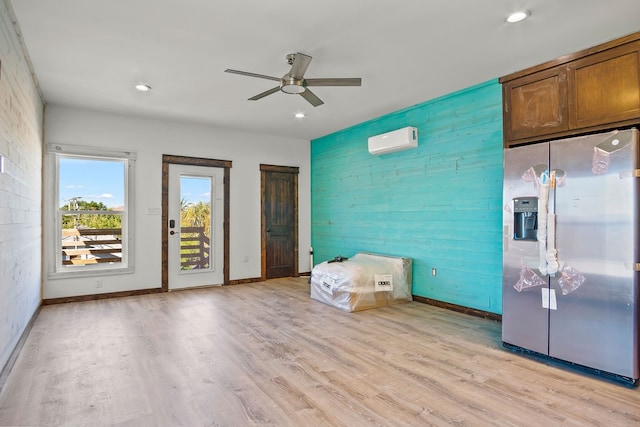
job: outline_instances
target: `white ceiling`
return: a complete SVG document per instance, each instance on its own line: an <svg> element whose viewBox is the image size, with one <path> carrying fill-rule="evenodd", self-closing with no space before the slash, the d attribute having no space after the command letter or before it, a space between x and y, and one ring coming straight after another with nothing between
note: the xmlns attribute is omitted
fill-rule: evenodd
<svg viewBox="0 0 640 427"><path fill-rule="evenodd" d="M188 0L11 0L46 102L147 117L205 123L215 126L308 139L313 139L379 116L640 30L640 0ZM275 86L275 82L223 72L229 68L280 77L290 70L284 55L298 51L314 57L304 77L362 77L362 87L318 87L312 89L326 104L314 108L300 96L277 93L255 102L246 99ZM532 17L519 24L507 24L504 20L508 13L521 8L532 10ZM152 92L140 93L132 87L142 81L152 86ZM295 112L306 112L306 119L294 119Z"/></svg>

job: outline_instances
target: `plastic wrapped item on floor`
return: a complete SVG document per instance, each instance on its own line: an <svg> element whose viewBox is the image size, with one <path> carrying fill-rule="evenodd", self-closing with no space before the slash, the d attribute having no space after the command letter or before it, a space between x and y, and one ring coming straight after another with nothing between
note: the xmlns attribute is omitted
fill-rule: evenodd
<svg viewBox="0 0 640 427"><path fill-rule="evenodd" d="M310 282L310 295L312 299L331 305L341 310L351 312L392 305L404 302L412 301L412 258L407 258L365 253L358 253L352 257L341 262L324 262L315 266L312 271Z"/></svg>

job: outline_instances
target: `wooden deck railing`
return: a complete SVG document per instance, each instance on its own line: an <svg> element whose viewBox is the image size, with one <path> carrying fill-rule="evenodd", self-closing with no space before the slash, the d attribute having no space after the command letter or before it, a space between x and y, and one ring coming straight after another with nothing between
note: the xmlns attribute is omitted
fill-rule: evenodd
<svg viewBox="0 0 640 427"><path fill-rule="evenodd" d="M122 243L121 239L122 233L121 229L62 229L62 265L82 265L102 263L118 263L122 262Z"/></svg>
<svg viewBox="0 0 640 427"><path fill-rule="evenodd" d="M62 252L62 265L84 265L102 263L122 263L122 229L63 229L61 246ZM204 227L181 227L181 269L184 270L209 268L210 240L205 234Z"/></svg>
<svg viewBox="0 0 640 427"><path fill-rule="evenodd" d="M205 234L204 227L181 227L181 270L202 269L209 268L210 240Z"/></svg>

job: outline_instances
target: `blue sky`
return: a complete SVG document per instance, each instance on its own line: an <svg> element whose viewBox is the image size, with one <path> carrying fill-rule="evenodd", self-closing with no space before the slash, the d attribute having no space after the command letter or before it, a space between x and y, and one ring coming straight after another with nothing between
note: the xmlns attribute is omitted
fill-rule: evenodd
<svg viewBox="0 0 640 427"><path fill-rule="evenodd" d="M91 201L102 202L108 207L112 208L124 205L124 168L126 164L122 161L92 160L77 158L61 158L59 174L59 206L66 205L71 198L79 197L85 201ZM189 203L196 203L200 201L208 202L210 197L210 183L209 179L182 177L181 182L181 199L185 199ZM156 191L160 192L160 185Z"/></svg>
<svg viewBox="0 0 640 427"><path fill-rule="evenodd" d="M187 200L187 203L196 203L200 201L205 202L209 202L211 193L211 182L209 178L195 177L181 177L181 199Z"/></svg>
<svg viewBox="0 0 640 427"><path fill-rule="evenodd" d="M85 201L92 201L101 202L110 207L124 206L124 171L125 163L121 161L92 160L73 158L61 158L59 166L59 206L68 203L69 198L80 197Z"/></svg>

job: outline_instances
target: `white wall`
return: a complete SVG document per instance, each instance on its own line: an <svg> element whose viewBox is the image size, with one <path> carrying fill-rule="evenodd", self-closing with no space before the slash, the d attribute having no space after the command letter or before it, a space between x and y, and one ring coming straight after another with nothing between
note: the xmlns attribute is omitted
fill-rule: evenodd
<svg viewBox="0 0 640 427"><path fill-rule="evenodd" d="M21 335L40 304L41 276L41 187L43 103L31 73L28 61L10 18L12 14L5 1L0 1L0 153L5 158L5 173L0 174L0 371L5 366Z"/></svg>
<svg viewBox="0 0 640 427"><path fill-rule="evenodd" d="M149 209L159 211L161 207L161 163L163 154L200 157L232 161L230 205L230 280L261 277L260 203L260 163L299 167L299 272L310 271L308 252L310 244L310 143L306 140L270 136L198 125L129 117L68 107L52 105L47 107L45 125L46 143L77 145L133 151L137 152L135 186L135 273L102 277L102 288L97 289L90 278L52 279L45 277L44 298L50 298L161 287L161 215L149 214ZM45 227L52 222L49 213L45 210ZM244 254L248 256L248 262L243 261Z"/></svg>

